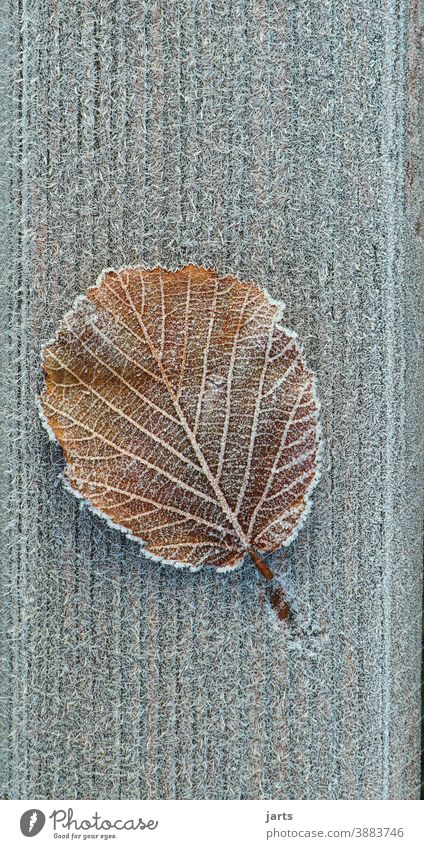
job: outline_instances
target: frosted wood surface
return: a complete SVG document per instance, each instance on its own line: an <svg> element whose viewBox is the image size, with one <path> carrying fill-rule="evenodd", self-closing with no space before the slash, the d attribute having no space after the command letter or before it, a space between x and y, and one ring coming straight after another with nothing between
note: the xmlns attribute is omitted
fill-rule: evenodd
<svg viewBox="0 0 424 849"><path fill-rule="evenodd" d="M5 70L3 110L8 119L10 163L1 187L9 199L3 270L2 304L6 364L1 374L7 413L2 464L6 470L3 563L3 795L9 798L416 798L419 786L420 548L420 363L417 344L419 322L418 109L417 6L406 2L301 0L297 2L68 2L31 0L2 18L12 70ZM284 560L277 554L273 566L282 571L298 617L289 627L276 626L265 605L263 582L249 562L228 577L205 571L196 576L144 560L137 546L90 514L60 485L61 457L41 427L33 400L41 385L39 346L54 334L59 319L104 267L134 264L180 266L189 260L257 281L287 304L286 323L300 335L309 365L317 372L325 442L322 477L311 516Z"/></svg>

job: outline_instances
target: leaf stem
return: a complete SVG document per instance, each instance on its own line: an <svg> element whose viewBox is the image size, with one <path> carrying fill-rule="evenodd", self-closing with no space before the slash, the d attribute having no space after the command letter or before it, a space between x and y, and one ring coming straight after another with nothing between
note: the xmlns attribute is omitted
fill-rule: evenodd
<svg viewBox="0 0 424 849"><path fill-rule="evenodd" d="M285 598L282 588L277 586L278 587L271 587L271 591L270 598L271 604L277 616L281 620L286 620L291 618L291 612L288 604Z"/></svg>
<svg viewBox="0 0 424 849"><path fill-rule="evenodd" d="M261 557L252 549L248 549L248 552L251 558L255 565L261 573L266 579L271 580L274 578L274 574Z"/></svg>
<svg viewBox="0 0 424 849"><path fill-rule="evenodd" d="M285 620L289 619L291 614L289 606L285 598L281 587L272 586L271 589L270 600L271 604L275 611L277 616L281 620ZM274 574L257 552L252 549L248 549L248 553L255 565L261 573L267 580L272 581L274 577Z"/></svg>

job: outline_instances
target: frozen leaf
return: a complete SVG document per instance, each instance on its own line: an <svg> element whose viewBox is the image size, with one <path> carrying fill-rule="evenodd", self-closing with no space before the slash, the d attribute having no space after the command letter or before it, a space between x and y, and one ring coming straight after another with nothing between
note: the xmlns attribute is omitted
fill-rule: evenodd
<svg viewBox="0 0 424 849"><path fill-rule="evenodd" d="M206 563L219 569L234 569L248 553L267 578L273 574L260 555L290 543L307 512L310 493L317 479L318 451L318 410L313 375L306 366L294 335L281 324L282 307L257 286L192 265L178 270L132 268L105 272L64 318L56 339L43 348L45 380L41 403L45 420L63 450L66 462L65 475L72 490L109 521L145 544L145 553L160 560L197 569Z"/></svg>

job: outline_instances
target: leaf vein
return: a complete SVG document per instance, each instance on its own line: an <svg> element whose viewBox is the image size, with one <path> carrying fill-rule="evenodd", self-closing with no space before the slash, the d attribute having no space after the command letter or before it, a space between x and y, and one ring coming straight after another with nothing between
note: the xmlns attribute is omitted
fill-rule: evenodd
<svg viewBox="0 0 424 849"><path fill-rule="evenodd" d="M269 356L272 345L277 316L275 313L268 336L267 345L264 357L264 362L256 395L254 412L251 429L247 461L241 487L239 491L235 513L239 514L248 483L256 438L262 402L263 387L269 363Z"/></svg>
<svg viewBox="0 0 424 849"><path fill-rule="evenodd" d="M216 501L209 496L182 481L157 465L150 463L142 457L132 452L121 448L113 442L109 440L101 434L96 432L88 426L75 419L68 413L56 408L46 400L44 402L53 412L62 416L87 431L93 433L95 437L118 450L121 454L136 460L148 468L157 472L178 485L182 488L203 499L217 506Z"/></svg>
<svg viewBox="0 0 424 849"><path fill-rule="evenodd" d="M160 437L151 432L138 423L136 420L126 414L87 383L53 352L52 354L65 370L79 381L91 394L97 398L120 417L126 420L142 433L167 450L176 457L184 462L196 471L203 471L200 467L195 464L188 458ZM99 362L98 356L94 355L96 360Z"/></svg>
<svg viewBox="0 0 424 849"><path fill-rule="evenodd" d="M244 312L249 299L249 291L247 291L240 313L237 327L233 342L231 355L227 378L226 406L224 423L220 449L218 467L216 475L216 480L218 484L221 477L225 455L231 411L231 394L237 350L239 336L242 326Z"/></svg>

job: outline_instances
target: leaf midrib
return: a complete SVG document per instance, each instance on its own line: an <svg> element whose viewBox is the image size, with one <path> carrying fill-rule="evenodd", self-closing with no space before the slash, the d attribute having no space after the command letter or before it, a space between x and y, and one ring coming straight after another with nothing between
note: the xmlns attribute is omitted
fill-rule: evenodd
<svg viewBox="0 0 424 849"><path fill-rule="evenodd" d="M151 340L150 336L125 284L120 275L118 274L120 282L128 296L130 306L141 328L148 346L156 362L161 374L162 378L172 400L174 407L204 473L216 496L219 505L223 511L224 515L230 520L244 549L247 551L249 547L249 541L240 525L229 504L222 490L211 471L209 466L186 418L172 387L162 363ZM105 276L103 283L115 297L122 301L113 289L107 284ZM141 274L141 281L144 289L144 281Z"/></svg>

